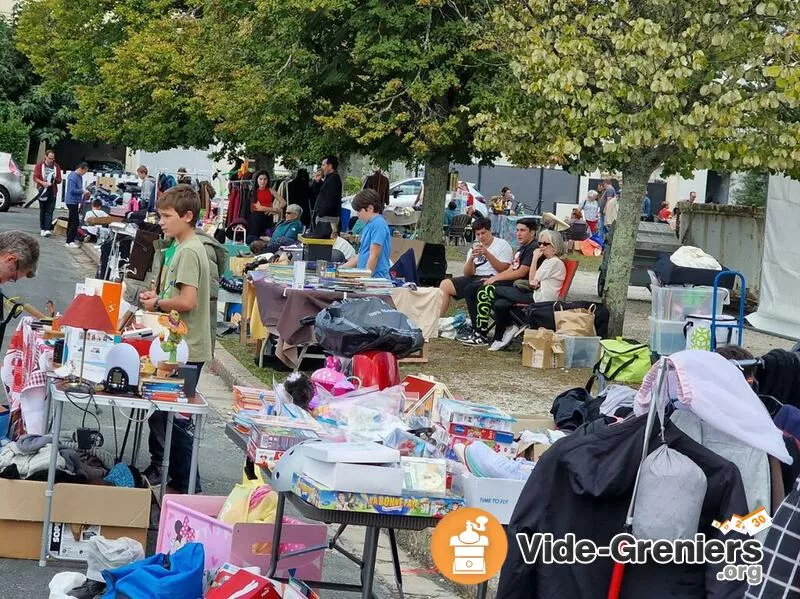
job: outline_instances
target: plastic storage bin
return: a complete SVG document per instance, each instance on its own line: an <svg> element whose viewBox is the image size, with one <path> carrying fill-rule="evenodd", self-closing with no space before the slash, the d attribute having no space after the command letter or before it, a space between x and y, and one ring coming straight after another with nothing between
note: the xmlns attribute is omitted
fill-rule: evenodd
<svg viewBox="0 0 800 599"><path fill-rule="evenodd" d="M601 337L581 337L564 335L565 355L565 368L592 368L597 362L599 358L599 352Z"/></svg>
<svg viewBox="0 0 800 599"><path fill-rule="evenodd" d="M692 287L651 285L652 299L651 315L654 319L672 321L683 321L690 314L709 316L712 314L714 291L713 287L698 286ZM721 314L724 305L729 304L729 290L720 287L717 291L718 296L717 309L717 314Z"/></svg>
<svg viewBox="0 0 800 599"><path fill-rule="evenodd" d="M684 327L686 323L683 321L676 321L656 319L651 316L649 319L649 327L650 333L649 342L650 350L660 355L669 355L684 350L686 345L684 333Z"/></svg>

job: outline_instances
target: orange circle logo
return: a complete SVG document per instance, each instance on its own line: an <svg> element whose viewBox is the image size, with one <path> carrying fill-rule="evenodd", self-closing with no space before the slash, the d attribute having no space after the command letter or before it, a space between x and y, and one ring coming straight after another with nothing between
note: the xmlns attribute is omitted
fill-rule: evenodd
<svg viewBox="0 0 800 599"><path fill-rule="evenodd" d="M455 582L462 584L479 584L490 579L499 572L504 562L508 551L507 536L500 522L492 515L482 510L474 508L461 508L446 515L437 525L432 533L431 550L433 561L442 575Z"/></svg>

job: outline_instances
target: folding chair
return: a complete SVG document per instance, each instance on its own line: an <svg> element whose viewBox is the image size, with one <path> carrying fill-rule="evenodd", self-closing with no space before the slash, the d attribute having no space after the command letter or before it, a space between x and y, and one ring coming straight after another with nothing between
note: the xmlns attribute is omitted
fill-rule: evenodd
<svg viewBox="0 0 800 599"><path fill-rule="evenodd" d="M454 241L455 245L459 245L459 241L463 239L466 228L471 222L471 216L464 214L456 215L451 222L448 234L448 241Z"/></svg>
<svg viewBox="0 0 800 599"><path fill-rule="evenodd" d="M573 281L579 265L578 261L569 259L564 259L566 271L565 279L559 292L558 302L566 299ZM512 320L516 326L520 327L520 333L529 326L525 313L525 309L529 306L531 302L527 303L522 303L514 304L510 312Z"/></svg>

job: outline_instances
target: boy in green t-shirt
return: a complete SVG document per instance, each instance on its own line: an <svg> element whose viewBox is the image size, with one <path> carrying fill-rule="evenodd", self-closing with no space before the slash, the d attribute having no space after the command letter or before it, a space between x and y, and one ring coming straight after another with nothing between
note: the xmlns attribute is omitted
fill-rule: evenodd
<svg viewBox="0 0 800 599"><path fill-rule="evenodd" d="M162 232L177 243L174 254L162 270L157 291L146 291L140 295L140 303L148 311L168 313L173 310L179 312L188 329L185 339L189 348L189 358L187 364L196 366L199 374L205 362L211 360L212 346L210 332L209 298L210 294L210 268L205 248L194 232L201 205L198 194L188 185L178 185L165 192L158 200L157 204ZM172 440L169 479L169 485L179 493L188 493L189 472L191 465L192 442L189 420L176 414ZM149 420L150 430L149 445L152 463L144 472L151 484L160 483L166 425L166 413L158 411ZM195 492L200 492L199 477Z"/></svg>

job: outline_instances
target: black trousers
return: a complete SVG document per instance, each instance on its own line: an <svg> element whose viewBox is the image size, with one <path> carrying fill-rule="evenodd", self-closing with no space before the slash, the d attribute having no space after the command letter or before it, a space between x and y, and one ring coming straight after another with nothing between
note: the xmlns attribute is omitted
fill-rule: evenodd
<svg viewBox="0 0 800 599"><path fill-rule="evenodd" d="M41 231L52 231L53 227L52 221L56 202L54 194L45 192L43 199L39 200L39 208L40 212L39 217Z"/></svg>
<svg viewBox="0 0 800 599"><path fill-rule="evenodd" d="M502 286L497 286L495 292L496 294L494 304L495 332L494 339L497 341L501 340L506 330L513 322L511 318L511 311L514 304L521 303L528 303L532 301L532 293L529 291L524 291L513 286L504 285Z"/></svg>
<svg viewBox="0 0 800 599"><path fill-rule="evenodd" d="M71 243L76 240L77 232L79 225L79 214L80 204L68 204L67 206L69 215L68 218L68 224L66 236L66 242Z"/></svg>
<svg viewBox="0 0 800 599"><path fill-rule="evenodd" d="M176 415L173 421L173 432L171 442L169 472L161 474L169 476L168 484L178 492L186 495L188 489L193 441L193 436L190 430L191 420L180 418ZM165 448L167 416L166 412L157 411L148 420L150 431L148 441L148 445L151 456L151 465L156 467L160 470L163 460ZM190 362L186 364L197 366L198 379L204 363L200 362ZM195 493L201 493L199 470L199 464Z"/></svg>
<svg viewBox="0 0 800 599"><path fill-rule="evenodd" d="M463 297L465 301L472 326L474 330L479 330L478 315L478 294L484 287L484 278L476 279L466 284L463 291Z"/></svg>

